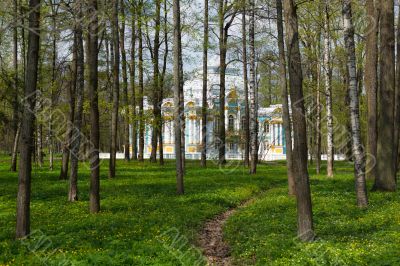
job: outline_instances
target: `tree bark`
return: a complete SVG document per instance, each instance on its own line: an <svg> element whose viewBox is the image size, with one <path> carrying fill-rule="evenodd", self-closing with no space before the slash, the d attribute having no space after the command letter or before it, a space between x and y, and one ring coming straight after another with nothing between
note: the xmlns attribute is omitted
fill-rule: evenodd
<svg viewBox="0 0 400 266"><path fill-rule="evenodd" d="M164 84L167 67L168 51L169 53L168 42L168 24L167 15L168 17L167 1L164 1L164 44L165 50L163 58L163 65L162 72L160 80L160 98L159 102L161 107L164 96L164 88L165 84ZM160 165L164 165L163 146L163 122L162 111L160 107L159 114L159 126L160 130L159 135L159 149Z"/></svg>
<svg viewBox="0 0 400 266"><path fill-rule="evenodd" d="M69 85L67 90L69 106L69 114L67 127L65 135L65 139L62 148L62 160L60 173L59 180L66 180L68 176L68 170L70 157L71 139L73 125L74 121L75 105L75 101L76 95L75 97L76 86L77 64L77 56L76 41L76 37L74 37L74 41L72 54L71 73L71 81Z"/></svg>
<svg viewBox="0 0 400 266"><path fill-rule="evenodd" d="M161 116L158 114L161 112L160 91L160 82L159 59L160 38L161 18L161 0L156 0L155 7L155 26L153 54L153 115L154 119L153 124L152 138L151 143L152 141L152 147L151 152L150 161L154 163L158 160L156 158L157 156L157 150L158 138L161 131L159 120Z"/></svg>
<svg viewBox="0 0 400 266"><path fill-rule="evenodd" d="M18 29L17 25L14 25L13 30L13 68L14 72L13 93L13 98L12 102L13 110L13 120L12 124L14 136L14 145L12 155L11 165L10 170L16 173L17 163L17 157L19 138L19 117L18 94L19 86L18 81L19 77L18 76ZM14 15L16 19L19 16L18 11L18 0L14 0Z"/></svg>
<svg viewBox="0 0 400 266"><path fill-rule="evenodd" d="M220 65L219 70L220 82L219 105L219 130L218 128L219 136L218 142L219 158L219 164L222 165L226 163L225 154L226 147L225 134L225 83L226 61L226 56L227 50L225 36L224 26L225 14L225 0L219 0L219 6L218 13L219 21L218 19L219 25L219 43Z"/></svg>
<svg viewBox="0 0 400 266"><path fill-rule="evenodd" d="M56 84L56 71L57 49L57 31L55 30L57 26L56 23L56 18L58 13L58 9L56 1L52 0L51 2L51 12L53 32L52 35L52 76L51 81L50 98L51 102L50 104L52 110L54 107L54 91ZM48 141L49 163L49 168L52 172L54 165L54 151L53 128L53 123L52 114L49 115L48 136Z"/></svg>
<svg viewBox="0 0 400 266"><path fill-rule="evenodd" d="M320 69L320 65L318 64L317 90L316 101L316 109L317 107L316 114L316 164L316 172L319 176L320 173L321 167L321 146L322 142L321 131L321 103L321 96L320 87L321 80Z"/></svg>
<svg viewBox="0 0 400 266"><path fill-rule="evenodd" d="M202 83L203 81L202 100L202 141L201 162L201 166L206 168L207 160L207 105L208 107L207 100L207 94L208 88L207 84L208 80L208 56L209 34L209 13L208 0L204 0L204 6L203 39L203 77Z"/></svg>
<svg viewBox="0 0 400 266"><path fill-rule="evenodd" d="M144 89L143 70L143 47L142 24L142 14L143 4L142 0L139 1L138 15L137 19L138 23L138 29L139 51L139 64L138 62L139 70L139 106L139 117L138 115L139 121L139 155L138 157L139 161L144 161L144 129L145 131L143 104Z"/></svg>
<svg viewBox="0 0 400 266"><path fill-rule="evenodd" d="M81 138L81 131L83 111L83 107L84 79L84 56L83 37L82 26L79 21L82 21L82 7L79 1L76 7L76 11L78 15L78 20L76 24L75 38L77 58L76 62L76 88L75 92L76 98L76 113L74 117L74 122L72 130L71 155L71 164L70 179L68 199L69 201L73 202L78 200L78 176L79 154Z"/></svg>
<svg viewBox="0 0 400 266"><path fill-rule="evenodd" d="M276 0L277 14L277 25L278 37L279 59L279 69L280 83L282 99L283 110L282 111L283 120L283 124L285 132L286 156L287 171L288 179L288 187L289 195L295 195L295 181L293 168L292 147L291 119L290 118L289 106L287 86L286 71L286 61L284 45L283 21L282 8L282 0Z"/></svg>
<svg viewBox="0 0 400 266"><path fill-rule="evenodd" d="M312 241L314 238L313 220L311 196L307 164L307 138L304 103L303 92L303 80L301 60L299 45L299 36L298 27L297 8L294 4L293 0L284 0L284 7L286 31L286 41L288 54L289 76L289 82L293 121L294 144L293 155L294 168L296 175L295 183L297 203L298 229L298 238L303 241Z"/></svg>
<svg viewBox="0 0 400 266"><path fill-rule="evenodd" d="M329 1L325 0L325 9L324 42L324 66L325 86L326 106L327 128L327 177L333 177L334 161L334 140L333 123L332 100L332 71L331 67L330 42L330 26L329 5Z"/></svg>
<svg viewBox="0 0 400 266"><path fill-rule="evenodd" d="M246 18L246 0L243 0L242 26L242 41L243 73L245 105L245 110L244 133L245 138L244 143L244 165L249 168L250 162L250 157L249 159L250 151L250 124L249 95L248 78L247 55L247 49Z"/></svg>
<svg viewBox="0 0 400 266"><path fill-rule="evenodd" d="M397 39L397 49L396 60L397 62L396 75L395 98L395 106L394 129L394 135L393 156L394 168L395 180L397 184L397 173L399 169L399 151L400 123L400 27L400 16L398 16L397 33L396 35ZM397 14L400 14L400 10L399 13Z"/></svg>
<svg viewBox="0 0 400 266"><path fill-rule="evenodd" d="M126 20L125 13L125 7L124 0L120 0L121 19L120 40L120 44L122 63L122 81L123 79L122 88L123 96L122 100L123 100L122 104L124 109L124 132L123 136L124 140L124 157L126 161L130 161L130 153L129 149L130 145L129 138L129 127L130 111L128 103L129 99L128 98L128 81L127 66L127 62L125 44L125 24Z"/></svg>
<svg viewBox="0 0 400 266"><path fill-rule="evenodd" d="M354 28L352 18L352 13L351 0L344 0L343 3L344 31L345 44L347 52L347 61L349 76L349 83L350 109L351 128L352 144L352 148L354 160L355 188L356 189L357 203L358 207L366 207L368 203L365 174L365 158L361 140L360 125L358 85L357 78L354 33Z"/></svg>
<svg viewBox="0 0 400 266"><path fill-rule="evenodd" d="M394 20L394 0L381 0L380 43L380 77L379 102L379 109L378 128L379 128L377 144L377 174L374 185L374 190L389 191L396 191L396 183L393 158L394 129L395 79L395 43Z"/></svg>
<svg viewBox="0 0 400 266"><path fill-rule="evenodd" d="M21 126L22 125L18 124L16 133L14 139L12 155L12 158L11 171L15 172L16 170L17 157L18 151L18 147L20 136L21 130Z"/></svg>
<svg viewBox="0 0 400 266"><path fill-rule="evenodd" d="M89 59L88 57L89 73L89 78L88 82L90 105L90 114L91 130L90 137L91 143L90 158L91 168L90 191L90 213L96 213L100 211L100 197L99 193L100 187L100 180L99 176L100 172L99 147L99 140L100 136L99 123L98 94L98 19L97 0L90 0L88 4L88 15L91 19L89 24L88 45Z"/></svg>
<svg viewBox="0 0 400 266"><path fill-rule="evenodd" d="M367 167L366 178L374 181L376 177L377 140L377 93L378 79L377 75L378 53L378 39L380 12L377 4L375 0L366 0L366 6L367 14L369 18L369 22L367 28L366 44L365 73L364 80L367 97L367 114L368 118L367 129L367 154L368 152L367 161Z"/></svg>
<svg viewBox="0 0 400 266"><path fill-rule="evenodd" d="M181 66L180 62L181 52L181 33L180 10L180 0L173 0L173 19L174 41L174 46L173 65L174 87L174 116L175 138L176 171L177 189L177 194L180 195L184 194L183 171L181 145L182 140L181 136L182 130L181 132L182 118L183 114L181 112L182 110L181 105L183 104L181 101L181 88L182 84L181 79Z"/></svg>
<svg viewBox="0 0 400 266"><path fill-rule="evenodd" d="M119 98L119 82L120 70L119 72L120 61L119 29L118 20L119 0L113 0L113 9L112 30L112 34L114 50L113 65L113 105L111 119L111 143L110 150L109 173L109 178L115 178L116 158L117 143L118 125Z"/></svg>
<svg viewBox="0 0 400 266"><path fill-rule="evenodd" d="M255 55L255 39L254 41L255 35L255 7L254 0L250 0L250 12L249 35L249 42L250 56L249 60L250 70L250 127L250 139L251 151L250 170L250 174L255 174L257 165L257 155L258 151L257 146L257 111L256 92Z"/></svg>
<svg viewBox="0 0 400 266"><path fill-rule="evenodd" d="M133 160L137 160L138 149L137 148L137 129L136 100L136 86L135 82L136 62L135 58L136 54L136 41L137 37L136 30L136 23L135 21L137 17L136 9L133 10L131 25L131 29L132 34L131 41L131 56L130 79L131 91L132 97L131 101L132 109L132 156Z"/></svg>
<svg viewBox="0 0 400 266"><path fill-rule="evenodd" d="M32 156L34 124L35 118L33 111L35 107L35 95L37 88L38 73L40 26L40 0L29 0L29 26L30 30L28 36L28 53L25 80L25 101L21 127L21 136L20 159L18 178L17 211L16 209L16 238L23 238L28 236L30 232L30 205L31 183L31 172L32 164L31 160Z"/></svg>

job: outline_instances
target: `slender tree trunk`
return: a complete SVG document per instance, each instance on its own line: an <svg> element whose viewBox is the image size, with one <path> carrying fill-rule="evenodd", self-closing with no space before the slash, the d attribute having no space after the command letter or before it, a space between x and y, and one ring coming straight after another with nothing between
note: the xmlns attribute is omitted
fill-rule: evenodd
<svg viewBox="0 0 400 266"><path fill-rule="evenodd" d="M245 110L244 133L245 138L244 143L244 165L248 168L250 164L250 160L249 156L250 152L250 124L249 95L248 79L247 54L247 49L246 18L246 0L243 1L242 25L242 37L243 69L243 73L245 105Z"/></svg>
<svg viewBox="0 0 400 266"><path fill-rule="evenodd" d="M41 167L43 166L43 136L42 138L43 132L43 128L42 124L38 121L37 121L36 125L37 124L36 128L37 132L36 131L37 143L36 142L37 150L37 162L40 168ZM39 106L38 111L39 113L41 108L40 104L42 103L38 102ZM39 101L40 101L40 99L36 99Z"/></svg>
<svg viewBox="0 0 400 266"><path fill-rule="evenodd" d="M131 24L131 30L132 34L131 41L131 57L130 80L132 98L131 100L132 108L132 156L133 160L137 160L138 149L137 148L137 129L136 100L136 86L135 82L136 62L135 58L136 54L136 23L135 21L137 17L136 10L133 11L133 12Z"/></svg>
<svg viewBox="0 0 400 266"><path fill-rule="evenodd" d="M88 86L89 90L90 108L90 112L91 132L90 136L91 144L90 157L91 169L90 192L90 213L96 213L100 211L100 197L99 193L100 187L100 177L99 179L100 171L99 148L99 140L100 136L99 123L98 94L98 19L97 0L90 0L88 4L88 15L91 19L89 24L88 45L89 59L88 57L89 75Z"/></svg>
<svg viewBox="0 0 400 266"><path fill-rule="evenodd" d="M52 45L52 69L51 88L50 93L51 107L53 110L54 106L54 91L56 84L56 71L57 49L57 40L56 23L57 9L56 5L57 5L56 1L52 0L51 3L51 10L53 34ZM54 157L54 151L53 128L53 123L52 114L50 114L49 117L48 140L49 162L49 168L52 172L53 169Z"/></svg>
<svg viewBox="0 0 400 266"><path fill-rule="evenodd" d="M167 1L164 1L164 44L165 50L163 60L163 64L162 73L160 81L160 98L159 102L161 107L163 101L164 95L164 88L165 84L164 84L167 65L168 53L169 48L168 47L168 23L167 18L168 14L167 5ZM164 165L163 146L163 120L162 111L160 107L159 114L159 126L160 130L159 135L159 149L160 165Z"/></svg>
<svg viewBox="0 0 400 266"><path fill-rule="evenodd" d="M15 134L13 146L12 157L11 171L15 172L14 168L16 168L17 157L18 151L18 146L20 137L21 129L21 124L18 124L16 134Z"/></svg>
<svg viewBox="0 0 400 266"><path fill-rule="evenodd" d="M207 152L207 105L208 107L207 100L207 94L208 88L207 84L208 80L208 56L209 34L209 13L208 0L204 0L204 21L203 25L204 29L203 34L203 77L202 103L202 141L201 162L201 166L206 168Z"/></svg>
<svg viewBox="0 0 400 266"><path fill-rule="evenodd" d="M124 114L124 132L123 136L124 140L124 157L126 161L130 161L130 153L129 149L130 145L129 140L129 126L130 112L128 102L129 101L128 96L128 81L127 66L127 62L125 44L125 24L126 20L125 13L125 7L124 0L120 0L121 12L121 18L120 41L120 45L122 61L122 76L123 84L122 82L123 90L123 99L122 97L123 102Z"/></svg>
<svg viewBox="0 0 400 266"><path fill-rule="evenodd" d="M307 164L307 139L305 115L303 92L303 80L301 60L299 45L299 38L297 12L293 0L284 0L284 7L286 31L287 40L286 40L288 55L290 96L292 109L293 123L294 143L293 156L294 168L296 175L295 183L297 203L298 229L298 236L301 241L312 241L314 238L313 220L311 196Z"/></svg>
<svg viewBox="0 0 400 266"><path fill-rule="evenodd" d="M181 153L182 169L184 175L186 170L185 164L186 166L186 156L185 152L186 146L186 119L184 111L184 95L183 88L184 84L183 75L183 68L182 47L181 40L180 38L179 49L180 49L179 54L179 65L180 77L179 75L180 83L180 104L181 124L181 132L182 130L181 137ZM181 35L181 27L180 29L180 37Z"/></svg>
<svg viewBox="0 0 400 266"><path fill-rule="evenodd" d="M374 185L374 190L391 191L396 191L396 183L393 158L394 131L395 77L395 42L394 19L394 0L381 0L380 43L380 77L379 102L379 109L378 128L379 128L377 144L377 174Z"/></svg>
<svg viewBox="0 0 400 266"><path fill-rule="evenodd" d="M40 24L40 0L29 0L29 26L30 30L28 36L28 58L25 79L25 101L21 127L21 136L20 159L18 177L18 186L16 218L16 238L23 238L28 236L30 232L30 204L31 182L31 172L32 164L31 159L32 155L34 126L35 116L33 112L35 105L35 93L37 89L39 52Z"/></svg>
<svg viewBox="0 0 400 266"><path fill-rule="evenodd" d="M225 0L219 0L218 18L219 28L219 42L220 64L219 70L220 82L219 105L219 130L218 128L219 136L218 142L219 158L219 164L222 165L226 163L225 154L226 147L225 132L225 83L226 61L226 54L227 52L226 41L227 36L225 36L224 26L225 14Z"/></svg>
<svg viewBox="0 0 400 266"><path fill-rule="evenodd" d="M80 23L82 19L82 7L79 1L76 8L78 16L78 22L76 27L75 38L77 58L76 69L76 88L75 92L76 98L76 113L74 117L74 122L72 130L71 155L71 161L70 182L69 189L68 200L72 202L78 200L78 172L79 154L81 138L81 131L83 111L83 107L84 79L84 55L83 38L82 27Z"/></svg>
<svg viewBox="0 0 400 266"><path fill-rule="evenodd" d="M292 141L291 124L289 108L288 93L287 89L286 68L286 61L284 45L283 25L282 6L282 0L276 0L277 12L277 25L278 37L279 59L280 64L279 67L280 82L283 108L282 112L283 120L283 124L285 132L286 156L286 160L288 172L288 181L289 195L295 195L295 180L293 168L292 147Z"/></svg>
<svg viewBox="0 0 400 266"><path fill-rule="evenodd" d="M255 7L254 0L250 0L250 17L249 32L250 64L250 125L250 139L251 151L250 170L250 174L255 174L257 165L257 155L258 151L257 146L257 123L256 90L256 85L255 62L255 39L254 41L255 35Z"/></svg>
<svg viewBox="0 0 400 266"><path fill-rule="evenodd" d="M144 161L144 133L145 127L144 122L143 99L144 93L143 66L143 47L142 24L142 14L143 4L142 0L140 0L139 4L138 13L138 28L139 50L139 104L139 155L138 157L139 161Z"/></svg>
<svg viewBox="0 0 400 266"><path fill-rule="evenodd" d="M184 194L184 190L183 175L184 175L182 162L181 141L181 130L182 120L181 105L182 105L180 96L181 92L181 72L180 68L181 66L180 62L181 52L181 35L180 12L180 0L173 0L173 18L174 40L173 72L174 78L174 116L175 138L176 171L177 189L177 194L180 195Z"/></svg>
<svg viewBox="0 0 400 266"><path fill-rule="evenodd" d="M398 16L397 32L396 37L397 35L397 49L396 60L397 62L396 75L395 98L395 106L394 129L394 137L393 154L394 170L396 182L397 184L397 173L399 169L399 150L400 124L400 27L400 16ZM400 10L399 13L397 14L400 14Z"/></svg>
<svg viewBox="0 0 400 266"><path fill-rule="evenodd" d="M158 138L161 131L160 125L159 121L160 117L159 113L161 112L160 91L160 82L159 59L160 38L161 20L161 0L156 0L155 15L155 31L153 53L153 96L154 100L153 105L153 113L154 119L152 137L152 148L151 152L150 161L156 163Z"/></svg>
<svg viewBox="0 0 400 266"><path fill-rule="evenodd" d="M318 65L317 89L316 102L316 135L317 133L316 140L316 172L319 176L321 168L321 146L322 142L321 131L321 110L322 112L321 93L320 91L321 87L320 85L321 81L321 76L320 72L321 68L319 64Z"/></svg>
<svg viewBox="0 0 400 266"><path fill-rule="evenodd" d="M325 9L324 42L324 66L325 86L326 106L327 128L327 177L333 177L334 161L334 147L333 124L332 101L332 73L331 66L330 43L330 30L329 1L325 0Z"/></svg>
<svg viewBox="0 0 400 266"><path fill-rule="evenodd" d="M14 145L12 155L11 165L10 170L16 173L17 165L17 155L19 139L19 118L18 111L19 113L18 98L18 86L19 88L18 79L18 29L17 25L14 25L13 30L13 63L14 77L13 88L13 99L12 103L13 107L13 120L12 124L14 136ZM18 0L14 0L14 15L16 19L18 16Z"/></svg>
<svg viewBox="0 0 400 266"><path fill-rule="evenodd" d="M117 142L118 128L118 122L119 100L119 78L120 74L119 68L120 64L119 35L118 14L119 6L119 0L114 0L113 7L112 32L113 44L114 49L113 66L113 104L111 120L111 143L110 150L109 173L109 178L115 177L116 159Z"/></svg>
<svg viewBox="0 0 400 266"><path fill-rule="evenodd" d="M368 33L366 37L365 74L364 79L367 97L367 114L368 118L367 141L368 145L367 146L367 168L368 170L366 174L368 180L375 180L376 176L377 140L377 93L378 79L377 75L378 53L378 39L380 12L375 0L366 0L366 8L369 19L369 23L367 27L367 31Z"/></svg>
<svg viewBox="0 0 400 266"><path fill-rule="evenodd" d="M352 148L354 160L355 188L356 188L357 204L360 207L366 207L368 204L366 184L365 173L365 158L361 140L359 106L359 99L357 82L356 59L355 51L354 28L352 18L352 13L351 0L344 0L343 3L344 31L345 44L347 52L347 61L349 76L349 81L350 109L351 128L352 144Z"/></svg>
<svg viewBox="0 0 400 266"><path fill-rule="evenodd" d="M60 174L59 179L62 180L66 180L68 175L68 171L70 156L70 152L73 126L75 113L75 104L76 98L75 91L76 93L77 71L77 51L76 36L74 36L73 50L72 54L71 73L71 81L69 85L67 90L68 94L69 108L69 114L67 127L65 135L65 138L62 149L62 162Z"/></svg>

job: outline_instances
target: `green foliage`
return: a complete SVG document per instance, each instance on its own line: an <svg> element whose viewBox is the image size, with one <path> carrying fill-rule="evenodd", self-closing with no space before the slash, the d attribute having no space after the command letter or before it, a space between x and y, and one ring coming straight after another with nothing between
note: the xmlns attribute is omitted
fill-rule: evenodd
<svg viewBox="0 0 400 266"><path fill-rule="evenodd" d="M241 210L228 220L225 230L225 235L232 247L232 251L237 265L372 265L398 265L400 261L400 252L398 248L400 243L400 236L399 193L388 194L382 193L369 193L370 205L367 210L357 209L354 191L353 166L348 163L338 162L334 179L327 179L325 173L318 175L311 173L311 184L315 227L317 236L317 240L313 243L301 243L296 238L296 212L295 199L287 196L285 186L275 187L267 191L264 196L245 209ZM284 178L285 174L284 168L280 165L271 167L270 173Z"/></svg>

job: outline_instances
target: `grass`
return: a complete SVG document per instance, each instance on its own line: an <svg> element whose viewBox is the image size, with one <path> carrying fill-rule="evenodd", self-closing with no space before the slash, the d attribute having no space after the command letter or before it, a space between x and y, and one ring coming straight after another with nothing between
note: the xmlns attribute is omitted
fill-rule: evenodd
<svg viewBox="0 0 400 266"><path fill-rule="evenodd" d="M369 209L360 209L356 207L352 167L352 163L340 162L336 165L336 172L333 179L329 179L324 175L317 175L311 171L311 183L315 229L317 236L317 241L308 244L300 243L296 238L296 215L295 200L286 196L286 190L284 186L271 188L265 195L247 208L239 210L228 222L225 228L225 235L232 248L232 254L237 265L400 265L400 208L399 193L369 193ZM370 181L369 189L372 185Z"/></svg>
<svg viewBox="0 0 400 266"><path fill-rule="evenodd" d="M294 199L287 196L285 162L279 162L259 165L257 176L249 176L246 169L234 163L221 170L210 161L207 169L200 168L198 162L188 161L184 196L175 196L175 182L174 161L168 161L164 167L147 163L117 161L117 178L111 180L107 178L107 161L103 162L101 170L101 213L94 215L88 214L88 197L89 171L81 167L79 179L79 202L71 203L67 201L68 181L58 181L59 165L52 171L42 168L35 167L33 171L31 218L32 235L29 240L14 241L17 174L8 172L9 162L7 157L0 157L0 264L33 265L203 265L205 260L194 246L198 232L206 220L252 197L257 197L251 205L238 211L228 221L224 229L225 237L231 246L234 262L238 265L400 265L400 212L399 193L370 193L370 207L364 211L355 207L354 187L351 163L338 162L333 180L311 172L311 180L315 226L319 241L309 244L300 243L296 238L296 212Z"/></svg>
<svg viewBox="0 0 400 266"><path fill-rule="evenodd" d="M236 205L260 191L265 190L277 184L284 186L285 180L271 175L271 170L263 166L256 176L249 176L246 169L233 163L225 169L220 169L210 161L207 169L199 168L199 162L191 161L187 162L187 174L185 178L185 196L175 196L175 166L173 161L169 161L162 167L147 162L143 163L117 161L117 177L111 180L107 178L108 162L104 161L101 167L101 212L96 215L88 214L89 171L81 167L79 178L79 202L71 203L67 201L68 181L58 181L59 165L53 171L49 171L47 166L33 168L32 187L31 220L32 237L28 240L14 241L15 227L15 216L17 185L17 174L8 172L9 164L8 158L2 156L0 165L0 264L35 265L45 264L56 265L64 262L68 265L180 265L192 265L203 262L203 258L193 245L196 241L197 233L206 220Z"/></svg>

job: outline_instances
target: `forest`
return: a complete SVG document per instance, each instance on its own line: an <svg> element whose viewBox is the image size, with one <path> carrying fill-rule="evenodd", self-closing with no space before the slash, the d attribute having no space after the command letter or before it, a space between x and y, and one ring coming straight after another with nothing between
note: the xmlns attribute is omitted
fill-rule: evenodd
<svg viewBox="0 0 400 266"><path fill-rule="evenodd" d="M0 157L0 265L400 265L400 195L397 189L400 154L400 3L394 0L73 0L3 0L0 4Z"/></svg>

